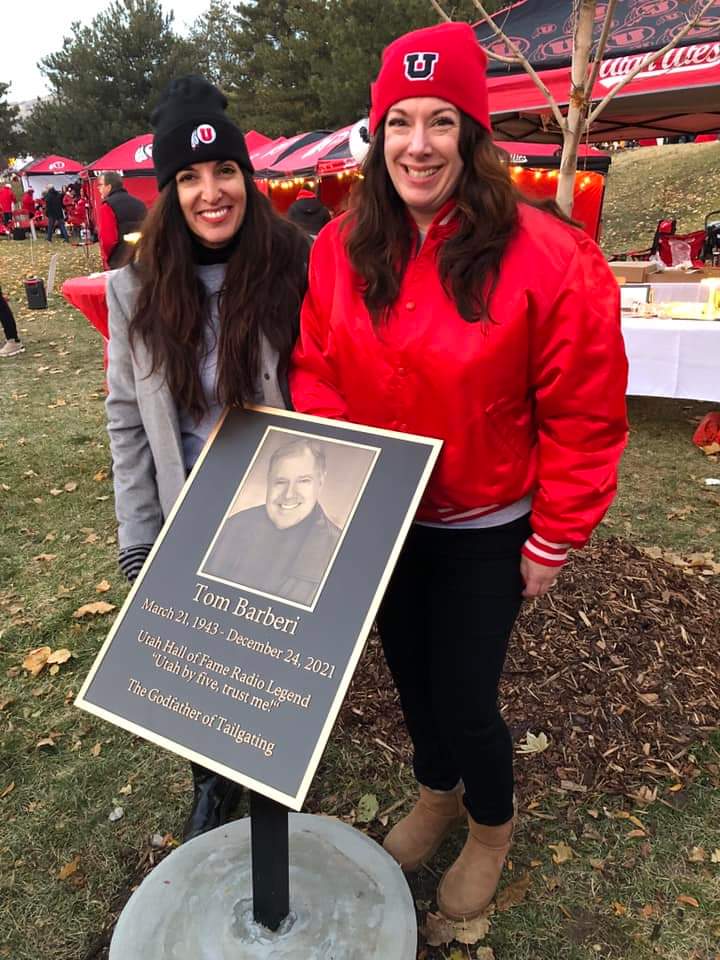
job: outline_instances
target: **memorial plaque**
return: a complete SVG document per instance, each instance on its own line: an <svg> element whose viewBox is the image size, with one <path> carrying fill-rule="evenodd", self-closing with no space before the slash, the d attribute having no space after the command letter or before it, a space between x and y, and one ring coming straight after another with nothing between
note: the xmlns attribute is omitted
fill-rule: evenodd
<svg viewBox="0 0 720 960"><path fill-rule="evenodd" d="M113 626L77 698L76 705L296 810L300 809L355 668L384 591L440 449L441 441L266 408L228 411L207 444Z"/></svg>

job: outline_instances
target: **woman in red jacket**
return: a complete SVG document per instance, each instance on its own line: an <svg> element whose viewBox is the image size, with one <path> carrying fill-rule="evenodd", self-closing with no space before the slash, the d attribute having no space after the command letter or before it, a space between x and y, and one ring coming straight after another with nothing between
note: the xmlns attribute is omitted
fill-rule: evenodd
<svg viewBox="0 0 720 960"><path fill-rule="evenodd" d="M498 686L510 633L523 597L541 597L557 578L570 547L582 547L608 508L616 488L616 469L626 439L625 392L627 370L621 335L618 287L594 241L568 221L520 198L491 141L484 56L468 24L450 23L406 34L387 48L373 92L369 127L373 138L352 210L320 231L312 252L309 283L291 374L292 400L299 411L444 439L443 449L377 618L385 654L396 684L413 746L419 799L412 811L391 830L384 845L406 870L415 869L435 852L446 833L467 813L469 829L466 845L439 885L438 905L451 918L476 916L491 902L513 834L512 740L497 706Z"/></svg>

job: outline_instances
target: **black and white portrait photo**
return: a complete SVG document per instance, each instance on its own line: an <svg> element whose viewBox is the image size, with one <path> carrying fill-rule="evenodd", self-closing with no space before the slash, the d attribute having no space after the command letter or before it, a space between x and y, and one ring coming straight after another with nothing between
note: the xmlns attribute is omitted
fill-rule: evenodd
<svg viewBox="0 0 720 960"><path fill-rule="evenodd" d="M318 597L379 451L375 448L347 442L318 439L309 434L269 427L199 570L199 574L311 609Z"/></svg>

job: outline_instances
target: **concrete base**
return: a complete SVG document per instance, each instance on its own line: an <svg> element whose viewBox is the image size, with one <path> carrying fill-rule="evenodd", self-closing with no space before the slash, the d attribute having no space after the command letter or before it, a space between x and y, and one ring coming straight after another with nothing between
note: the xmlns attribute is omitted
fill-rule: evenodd
<svg viewBox="0 0 720 960"><path fill-rule="evenodd" d="M249 818L239 820L205 834L179 847L151 872L131 898L120 916L112 940L109 960L327 960L414 960L418 946L414 903L401 869L381 847L358 830L334 819L290 813L290 915L274 934L253 921Z"/></svg>

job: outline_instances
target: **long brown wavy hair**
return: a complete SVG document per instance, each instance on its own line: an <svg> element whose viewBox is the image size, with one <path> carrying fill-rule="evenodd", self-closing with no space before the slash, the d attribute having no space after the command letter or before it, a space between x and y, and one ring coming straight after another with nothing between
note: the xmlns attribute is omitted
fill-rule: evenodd
<svg viewBox="0 0 720 960"><path fill-rule="evenodd" d="M518 226L518 205L521 201L546 210L571 223L553 201L531 200L521 195L512 182L508 166L502 159L487 130L461 111L459 151L463 166L456 190L458 229L441 247L438 256L438 269L444 288L454 301L458 311L467 322L492 319L489 306L497 282L504 253ZM383 122L378 129L363 166L364 179L356 185L347 224L346 247L352 266L361 278L363 297L375 325L385 322L399 294L403 275L411 256L413 239L407 209L391 181L384 158L384 126Z"/></svg>
<svg viewBox="0 0 720 960"><path fill-rule="evenodd" d="M279 373L284 375L298 330L299 311L306 287L308 240L300 229L277 214L256 187L250 174L243 171L246 193L246 211L228 263L218 305L219 313L217 399L221 405L243 405L254 400L259 372L261 331L279 354ZM206 290L196 275L191 236L179 203L175 180L165 186L145 219L134 263L141 285L129 329L131 342L140 337L152 356L152 370L162 370L177 406L199 419L208 408L200 377L200 362L206 350Z"/></svg>

